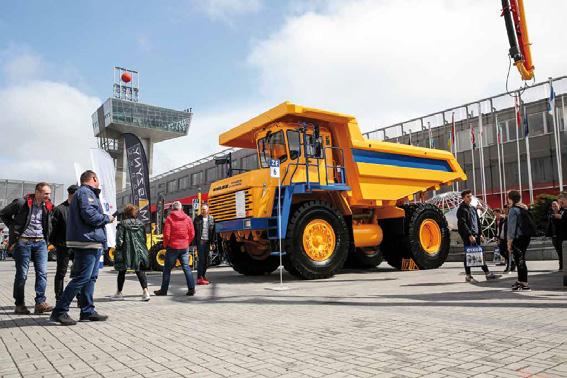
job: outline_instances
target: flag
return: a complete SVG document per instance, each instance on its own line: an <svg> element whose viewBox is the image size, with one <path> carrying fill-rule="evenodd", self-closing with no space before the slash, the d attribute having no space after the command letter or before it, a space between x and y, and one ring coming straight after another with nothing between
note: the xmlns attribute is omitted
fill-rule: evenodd
<svg viewBox="0 0 567 378"><path fill-rule="evenodd" d="M455 124L454 113L452 113L452 120L451 137L451 144L454 145L455 143L455 134L456 128Z"/></svg>
<svg viewBox="0 0 567 378"><path fill-rule="evenodd" d="M475 135L474 124L471 124L471 143L473 151L475 148L476 150L476 142Z"/></svg>
<svg viewBox="0 0 567 378"><path fill-rule="evenodd" d="M497 123L496 127L497 139L497 143L498 145L502 144L501 137L501 130L499 125Z"/></svg>
<svg viewBox="0 0 567 378"><path fill-rule="evenodd" d="M547 103L547 110L549 114L553 115L553 111L555 107L555 93L550 79L550 92L549 97Z"/></svg>
<svg viewBox="0 0 567 378"><path fill-rule="evenodd" d="M519 96L516 96L515 99L515 109L516 117L517 127L520 128L522 124L522 118L520 110L520 100Z"/></svg>
<svg viewBox="0 0 567 378"><path fill-rule="evenodd" d="M524 134L526 138L528 137L529 133L529 128L527 112L527 108L528 107L524 106L523 125L524 123Z"/></svg>
<svg viewBox="0 0 567 378"><path fill-rule="evenodd" d="M136 135L129 133L124 134L126 154L129 172L133 203L138 206L139 210L138 218L145 224L151 223L150 214L150 190L148 166L146 155L140 139Z"/></svg>
<svg viewBox="0 0 567 378"><path fill-rule="evenodd" d="M97 148L91 148L90 151L91 164L94 170L97 174L97 178L100 183L100 190L99 198L102 206L103 214L112 215L117 211L115 175L116 171L113 158L104 150ZM116 223L110 223L105 226L107 238L107 247L114 247L116 238Z"/></svg>

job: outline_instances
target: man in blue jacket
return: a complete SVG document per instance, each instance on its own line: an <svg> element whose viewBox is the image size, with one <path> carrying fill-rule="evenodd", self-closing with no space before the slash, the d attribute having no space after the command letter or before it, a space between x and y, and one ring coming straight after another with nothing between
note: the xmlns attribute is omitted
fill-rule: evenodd
<svg viewBox="0 0 567 378"><path fill-rule="evenodd" d="M81 185L74 195L69 207L66 237L66 246L74 251L74 265L75 277L69 282L51 315L51 320L66 325L73 325L77 323L68 314L70 304L75 296L80 292L81 296L81 306L80 321L104 321L109 317L96 313L93 301L93 295L96 281L98 277L99 261L103 251L106 247L106 236L105 225L114 221L114 217L104 214L99 198L100 190L100 184L95 172L87 170L80 177Z"/></svg>

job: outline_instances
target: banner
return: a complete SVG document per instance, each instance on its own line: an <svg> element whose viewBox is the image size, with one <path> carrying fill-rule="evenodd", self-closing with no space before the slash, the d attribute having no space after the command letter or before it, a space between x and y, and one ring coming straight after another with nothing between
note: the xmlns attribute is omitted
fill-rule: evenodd
<svg viewBox="0 0 567 378"><path fill-rule="evenodd" d="M146 155L142 144L139 138L133 134L125 132L124 136L130 181L133 203L139 207L139 219L145 224L151 223L150 214L150 195L149 172Z"/></svg>
<svg viewBox="0 0 567 378"><path fill-rule="evenodd" d="M103 212L108 215L113 215L117 210L116 200L115 169L114 162L111 156L104 150L96 148L91 148L90 151L91 164L95 173L100 183L100 188L101 192L99 196L100 201L103 208ZM109 247L114 247L116 238L116 223L115 222L106 225L107 243Z"/></svg>

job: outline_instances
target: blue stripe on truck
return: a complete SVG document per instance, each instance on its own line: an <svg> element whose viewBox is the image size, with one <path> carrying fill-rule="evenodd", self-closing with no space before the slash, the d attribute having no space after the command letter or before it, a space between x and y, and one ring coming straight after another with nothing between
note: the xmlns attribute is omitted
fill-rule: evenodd
<svg viewBox="0 0 567 378"><path fill-rule="evenodd" d="M352 149L353 157L355 162L395 166L409 168L415 168L449 172L453 172L453 171L447 161L435 159L395 154L391 153L379 152L356 149Z"/></svg>

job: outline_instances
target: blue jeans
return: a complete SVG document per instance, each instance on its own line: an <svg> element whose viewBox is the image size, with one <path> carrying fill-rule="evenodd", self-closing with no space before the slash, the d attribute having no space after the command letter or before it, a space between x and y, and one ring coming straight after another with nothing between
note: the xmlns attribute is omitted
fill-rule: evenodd
<svg viewBox="0 0 567 378"><path fill-rule="evenodd" d="M35 280L35 290L36 292L35 303L40 304L46 301L45 293L47 284L47 268L48 254L46 242L44 240L36 241L27 241L21 240L16 243L13 256L14 256L16 271L14 283L13 296L15 300L15 305L25 305L25 285L27 278L29 268L30 260L33 260L36 279Z"/></svg>
<svg viewBox="0 0 567 378"><path fill-rule="evenodd" d="M98 277L99 265L99 260L102 254L102 249L73 249L74 257L73 270L74 276L68 284L62 294L60 299L57 303L53 312L56 316L69 311L69 307L74 297L80 293L81 299L81 314L90 315L94 313L95 309L93 297L95 284Z"/></svg>
<svg viewBox="0 0 567 378"><path fill-rule="evenodd" d="M185 275L186 282L189 289L195 289L195 284L191 270L188 263L188 253L187 249L173 249L167 248L165 256L165 262L163 271L162 280L161 290L163 293L167 293L170 281L171 271L175 264L176 260L180 261L183 271Z"/></svg>
<svg viewBox="0 0 567 378"><path fill-rule="evenodd" d="M201 278L205 278L209 257L210 242L202 240L197 243L198 249L198 267L197 265L198 274L197 276Z"/></svg>

